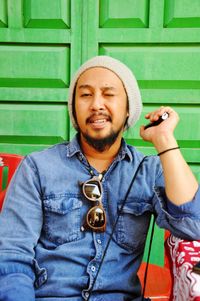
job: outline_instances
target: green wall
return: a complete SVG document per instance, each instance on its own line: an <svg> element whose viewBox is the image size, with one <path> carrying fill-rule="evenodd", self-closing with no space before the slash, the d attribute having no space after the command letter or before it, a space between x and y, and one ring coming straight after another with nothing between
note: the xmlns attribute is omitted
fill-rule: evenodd
<svg viewBox="0 0 200 301"><path fill-rule="evenodd" d="M200 0L69 0L0 0L0 152L26 154L64 140L68 140L73 136L74 132L70 124L67 112L67 97L70 78L83 61L97 54L107 54L119 59L130 66L137 78L140 86L144 105L144 109L141 118L134 129L130 129L125 135L128 142L136 146L147 154L156 153L151 145L143 142L139 136L139 126L144 123L144 114L149 111L161 105L171 105L180 115L181 120L175 133L184 156L200 181L200 58ZM156 239L152 256L152 261L160 264L162 260L162 240L163 232L157 229Z"/></svg>

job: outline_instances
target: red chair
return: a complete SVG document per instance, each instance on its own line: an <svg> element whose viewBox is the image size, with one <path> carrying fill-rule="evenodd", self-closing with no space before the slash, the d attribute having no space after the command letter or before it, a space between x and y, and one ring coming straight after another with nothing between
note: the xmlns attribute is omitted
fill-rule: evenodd
<svg viewBox="0 0 200 301"><path fill-rule="evenodd" d="M6 190L11 179L17 167L23 158L23 156L12 154L0 153L0 212L2 207L6 191Z"/></svg>
<svg viewBox="0 0 200 301"><path fill-rule="evenodd" d="M151 300L162 301L170 301L172 297L172 277L169 262L169 258L165 250L164 259L164 265L163 267L153 264L149 264L148 269L146 282L145 297L149 297ZM138 275L140 279L142 286L143 288L144 286L144 278L146 266L146 262L143 262L139 270ZM170 233L169 231L165 231L165 240L169 237Z"/></svg>
<svg viewBox="0 0 200 301"><path fill-rule="evenodd" d="M173 296L172 300L181 300L186 301L184 300L200 301L200 275L197 271L196 274L193 270L193 266L200 261L200 240L186 240L170 235L165 242L165 251L169 259L169 267L171 271L173 283L172 282L173 289L172 296Z"/></svg>

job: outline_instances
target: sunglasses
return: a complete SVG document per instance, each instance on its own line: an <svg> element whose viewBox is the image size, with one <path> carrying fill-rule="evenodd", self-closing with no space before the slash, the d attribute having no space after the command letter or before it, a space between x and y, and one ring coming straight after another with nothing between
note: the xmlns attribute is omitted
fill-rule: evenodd
<svg viewBox="0 0 200 301"><path fill-rule="evenodd" d="M81 184L83 193L86 198L87 199L93 203L93 207L88 210L86 217L86 221L84 225L85 229L89 228L96 232L104 232L106 228L106 216L105 211L102 204L102 191L103 191L101 182L97 176L92 177L92 178Z"/></svg>

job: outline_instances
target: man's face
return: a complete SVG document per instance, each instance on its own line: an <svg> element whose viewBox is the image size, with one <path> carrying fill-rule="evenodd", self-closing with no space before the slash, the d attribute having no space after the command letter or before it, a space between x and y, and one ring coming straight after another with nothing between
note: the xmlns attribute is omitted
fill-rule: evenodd
<svg viewBox="0 0 200 301"><path fill-rule="evenodd" d="M109 137L115 136L114 141L112 137L112 143L120 136L121 137L128 114L127 109L127 96L121 81L115 73L105 68L99 67L95 67L87 70L81 75L76 85L75 102L75 110L77 122L82 137L94 140L94 141L98 142L102 140L109 141ZM110 143L106 142L108 147Z"/></svg>

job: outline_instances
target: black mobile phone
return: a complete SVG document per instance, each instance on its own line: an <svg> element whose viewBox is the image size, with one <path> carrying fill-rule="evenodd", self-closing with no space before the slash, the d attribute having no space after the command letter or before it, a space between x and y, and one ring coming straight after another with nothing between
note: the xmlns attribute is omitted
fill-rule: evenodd
<svg viewBox="0 0 200 301"><path fill-rule="evenodd" d="M166 120L169 116L170 115L166 112L162 114L157 121L152 122L148 124L143 128L146 129L153 126L159 125L162 121Z"/></svg>
<svg viewBox="0 0 200 301"><path fill-rule="evenodd" d="M192 269L192 271L198 274L200 274L200 261L194 265Z"/></svg>

